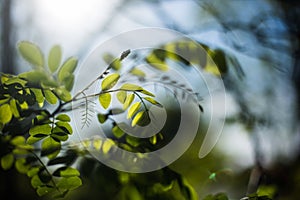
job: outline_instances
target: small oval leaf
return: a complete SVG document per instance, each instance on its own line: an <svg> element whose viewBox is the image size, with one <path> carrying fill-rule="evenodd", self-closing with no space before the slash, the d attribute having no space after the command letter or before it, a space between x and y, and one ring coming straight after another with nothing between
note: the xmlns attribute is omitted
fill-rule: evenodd
<svg viewBox="0 0 300 200"><path fill-rule="evenodd" d="M109 93L102 93L104 94L100 94L99 97L99 101L101 105L104 109L107 109L109 106L111 102L111 94Z"/></svg>
<svg viewBox="0 0 300 200"><path fill-rule="evenodd" d="M120 77L120 75L115 73L113 74L112 74L106 77L102 82L101 87L103 91L106 90L111 89L116 84Z"/></svg>
<svg viewBox="0 0 300 200"><path fill-rule="evenodd" d="M131 118L140 108L141 106L141 102L137 102L135 103L129 108L127 116L127 119Z"/></svg>
<svg viewBox="0 0 300 200"><path fill-rule="evenodd" d="M59 82L64 82L62 81L66 78L75 71L76 67L78 63L78 59L74 57L71 57L65 61L60 69L58 73L58 78Z"/></svg>
<svg viewBox="0 0 300 200"><path fill-rule="evenodd" d="M133 119L131 125L133 127L142 119L145 112L146 111L141 111L137 113Z"/></svg>
<svg viewBox="0 0 300 200"><path fill-rule="evenodd" d="M1 158L1 165L4 170L7 170L11 168L13 164L14 160L14 157L12 153L10 153L6 155Z"/></svg>
<svg viewBox="0 0 300 200"><path fill-rule="evenodd" d="M56 45L52 47L49 53L48 58L48 66L51 72L54 73L58 68L60 64L62 55L61 47L58 45Z"/></svg>
<svg viewBox="0 0 300 200"><path fill-rule="evenodd" d="M26 41L23 41L18 44L18 49L22 57L28 62L38 68L42 68L44 65L44 57L39 47L36 45L30 42Z"/></svg>
<svg viewBox="0 0 300 200"><path fill-rule="evenodd" d="M9 122L10 122L10 121L12 118L12 112L10 106L7 104L3 104L5 105L0 106L0 123L5 124Z"/></svg>
<svg viewBox="0 0 300 200"><path fill-rule="evenodd" d="M135 95L133 94L128 94L125 101L123 105L123 109L126 110L131 104L135 97Z"/></svg>

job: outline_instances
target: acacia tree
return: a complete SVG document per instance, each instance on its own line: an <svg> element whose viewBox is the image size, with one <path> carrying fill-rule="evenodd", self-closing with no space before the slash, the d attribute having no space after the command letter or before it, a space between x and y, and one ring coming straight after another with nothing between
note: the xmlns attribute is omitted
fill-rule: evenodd
<svg viewBox="0 0 300 200"><path fill-rule="evenodd" d="M129 135L121 128L113 116L125 113L132 127L137 125L144 126L151 122L151 106L161 107L163 106L156 98L154 93L149 91L140 85L128 81L127 73L143 83L150 79L147 72L134 65L130 67L122 65L124 59L135 59L137 55L130 56L130 50L124 51L118 58L106 53L103 58L107 63L105 70L101 73L85 87L72 96L70 92L73 88L75 78L74 73L78 63L77 58L73 57L68 58L61 64L62 55L60 46L52 47L46 59L38 46L32 43L24 41L18 44L18 49L22 57L32 66L32 70L18 75L6 74L1 74L0 97L1 148L1 167L8 171L13 165L19 173L26 174L31 180L31 184L39 196L50 194L54 197L65 197L66 194L82 185L82 178L86 161L93 159L90 152L97 151L109 159L118 153L114 147L120 147L126 151L143 153L153 151L168 143L175 136L167 130L146 138L139 138ZM200 111L205 110L199 102L197 96L192 89L169 76L163 73L169 69L167 59L186 65L197 64L205 71L219 78L227 73L228 67L225 53L220 50L214 50L203 44L199 45L217 65L213 66L208 62L197 59L201 53L193 44L185 41L174 41L150 52L143 58L149 69L160 71L162 75L157 80L181 93L181 98L187 98L197 104ZM197 194L184 177L167 167L148 174L135 175L126 172L116 171L118 183L125 185L115 198L122 199L173 199L169 192L178 187L179 194L185 199L198 199ZM82 109L82 126L89 126L92 122L90 118L94 111L95 98L102 108L101 112L96 113L100 126L110 123L109 134L108 138L92 137L77 143L68 140L73 133L69 112L78 109ZM209 196L204 199L228 199L224 193ZM99 84L99 91L88 93L89 88L95 84ZM266 196L260 196L253 194L250 198L257 199L270 199ZM235 70L239 75L244 76L237 62ZM111 99L115 95L121 108L117 107ZM148 177L159 177L146 183L142 180ZM188 53L184 56L178 52L183 49ZM167 49L170 45L175 48L175 52ZM198 52L193 55L190 50ZM141 160L148 159L141 156Z"/></svg>

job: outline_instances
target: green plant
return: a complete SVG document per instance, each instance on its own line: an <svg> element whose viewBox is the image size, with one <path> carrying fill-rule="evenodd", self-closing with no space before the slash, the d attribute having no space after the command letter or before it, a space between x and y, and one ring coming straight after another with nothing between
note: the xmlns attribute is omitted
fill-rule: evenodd
<svg viewBox="0 0 300 200"><path fill-rule="evenodd" d="M102 152L106 156L116 146L131 152L150 152L160 148L171 140L173 136L166 130L147 138L139 138L129 135L119 127L113 116L127 112L126 116L131 122L132 127L137 125L144 126L150 123L150 106L162 107L161 103L156 99L154 94L138 84L127 82L123 78L124 74L130 74L142 82L147 82L147 73L135 66L125 68L121 62L131 54L129 50L124 52L117 58L110 54L105 54L103 58L107 64L106 69L94 80L83 89L72 96L71 92L75 79L74 73L78 63L77 58L71 57L62 62L62 55L60 46L52 47L46 59L38 46L26 41L18 43L18 49L22 57L32 66L32 70L18 75L1 74L0 95L0 121L1 161L2 168L8 170L14 165L17 171L28 176L31 180L31 184L39 196L50 194L54 197L65 197L66 194L82 185L82 176L75 163L82 162L79 166L83 166L86 159L91 159L90 151ZM73 110L79 109L83 110L82 119L82 127L88 126L92 123L90 118L95 103L91 100L96 97L101 108L101 112L96 113L98 120L101 125L109 124L111 135L106 139L95 137L87 139L79 143L69 142L69 137L73 134L72 119L68 113ZM164 182L154 181L148 184L152 187L144 193L155 199L169 191L177 185L182 196L186 199L198 199L194 190L188 182L179 174L166 167L159 171L154 175L164 178ZM181 56L174 53L169 53L168 48L173 45L191 45L183 40L165 45L147 55L145 60L154 70L158 70L162 73L168 70L167 58L188 65L200 62L192 57L187 60L185 55ZM144 199L143 195L139 193L138 187L147 188L140 176L123 172L117 172L119 184L123 184L124 188L118 195L120 199ZM206 71L219 77L226 74L228 66L225 62L223 51L214 51L205 46L204 48L213 59L219 62L218 69L208 63L198 63ZM185 94L198 103L199 109L204 111L197 99L197 95L191 89L167 76L163 76L160 81ZM98 92L88 93L89 87L100 82L100 88ZM121 108L112 103L113 94L117 98ZM208 197L205 199L221 199ZM83 157L83 162L78 159ZM120 71L125 69L126 73Z"/></svg>

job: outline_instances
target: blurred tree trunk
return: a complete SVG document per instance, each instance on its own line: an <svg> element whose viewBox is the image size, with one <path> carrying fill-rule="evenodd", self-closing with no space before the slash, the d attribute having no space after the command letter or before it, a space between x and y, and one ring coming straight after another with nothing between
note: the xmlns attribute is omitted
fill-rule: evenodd
<svg viewBox="0 0 300 200"><path fill-rule="evenodd" d="M13 74L15 73L14 60L12 45L11 43L12 39L11 40L12 34L12 21L11 14L12 0L3 0L2 5L2 9L1 11L2 15L1 32L2 30L1 37L1 63L2 71L5 73L9 73Z"/></svg>

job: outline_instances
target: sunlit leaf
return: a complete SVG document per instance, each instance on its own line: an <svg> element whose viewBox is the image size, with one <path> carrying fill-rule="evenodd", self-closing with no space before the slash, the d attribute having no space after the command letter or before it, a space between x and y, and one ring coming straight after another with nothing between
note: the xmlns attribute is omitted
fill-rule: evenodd
<svg viewBox="0 0 300 200"><path fill-rule="evenodd" d="M80 173L77 169L70 167L60 167L62 168L58 168L53 174L53 176L66 177L79 176L80 174Z"/></svg>
<svg viewBox="0 0 300 200"><path fill-rule="evenodd" d="M135 95L133 94L128 94L125 101L123 105L123 109L125 110L130 106L133 101L135 97Z"/></svg>
<svg viewBox="0 0 300 200"><path fill-rule="evenodd" d="M25 138L22 136L15 136L10 142L11 144L16 146L25 144Z"/></svg>
<svg viewBox="0 0 300 200"><path fill-rule="evenodd" d="M132 74L136 76L143 77L147 76L146 75L145 72L144 72L141 70L135 67L136 68L134 68L129 72Z"/></svg>
<svg viewBox="0 0 300 200"><path fill-rule="evenodd" d="M33 136L37 134L41 134L50 135L52 129L50 125L49 124L46 124L42 125L38 125L33 127L29 130L29 134Z"/></svg>
<svg viewBox="0 0 300 200"><path fill-rule="evenodd" d="M134 91L140 91L144 89L140 86L134 84L128 83L126 83L122 85L120 89Z"/></svg>
<svg viewBox="0 0 300 200"><path fill-rule="evenodd" d="M36 100L39 104L40 107L42 107L44 102L44 97L42 92L41 89L39 89L31 88L31 90L34 94L36 98Z"/></svg>
<svg viewBox="0 0 300 200"><path fill-rule="evenodd" d="M106 154L108 153L110 149L114 146L114 144L113 140L109 139L108 139L104 141L102 148L103 153Z"/></svg>
<svg viewBox="0 0 300 200"><path fill-rule="evenodd" d="M58 45L56 45L52 47L49 53L48 58L48 66L51 72L54 73L58 68L60 64L62 55L61 47Z"/></svg>
<svg viewBox="0 0 300 200"><path fill-rule="evenodd" d="M133 127L141 120L145 112L146 111L141 111L137 113L133 119L131 125Z"/></svg>
<svg viewBox="0 0 300 200"><path fill-rule="evenodd" d="M70 122L71 120L71 118L66 114L60 114L55 118L58 120L66 122Z"/></svg>
<svg viewBox="0 0 300 200"><path fill-rule="evenodd" d="M42 81L48 80L48 77L46 73L45 75L45 72L38 70L33 70L35 71L30 71L19 74L19 77L28 80L28 82L36 84L40 83Z"/></svg>
<svg viewBox="0 0 300 200"><path fill-rule="evenodd" d="M3 104L5 105L1 105L0 108L0 123L5 124L9 122L10 122L10 121L12 118L12 112L10 106L7 104Z"/></svg>
<svg viewBox="0 0 300 200"><path fill-rule="evenodd" d="M37 175L40 170L40 167L33 167L27 172L27 176L30 177L32 177L36 175Z"/></svg>
<svg viewBox="0 0 300 200"><path fill-rule="evenodd" d="M62 101L67 102L71 100L72 98L71 93L67 90L64 88L57 88L54 90L57 95Z"/></svg>
<svg viewBox="0 0 300 200"><path fill-rule="evenodd" d="M150 143L154 145L157 143L157 136L155 135L150 138Z"/></svg>
<svg viewBox="0 0 300 200"><path fill-rule="evenodd" d="M16 101L17 100L13 99L10 101L10 105L11 111L14 117L19 118L20 116L17 106Z"/></svg>
<svg viewBox="0 0 300 200"><path fill-rule="evenodd" d="M120 127L116 125L116 126L113 127L112 130L113 133L116 138L120 138L124 135L124 131L123 130L119 128Z"/></svg>
<svg viewBox="0 0 300 200"><path fill-rule="evenodd" d="M68 91L71 91L73 87L75 78L73 74L69 74L62 82L65 87Z"/></svg>
<svg viewBox="0 0 300 200"><path fill-rule="evenodd" d="M69 59L64 62L58 73L58 78L59 82L64 82L62 81L66 78L75 71L76 67L78 63L78 62L77 58L73 57L70 57Z"/></svg>
<svg viewBox="0 0 300 200"><path fill-rule="evenodd" d="M65 132L69 134L72 134L73 132L73 130L71 126L68 122L60 121L59 121L55 123L57 126Z"/></svg>
<svg viewBox="0 0 300 200"><path fill-rule="evenodd" d="M102 124L107 120L107 115L99 113L97 116L98 117L98 121Z"/></svg>
<svg viewBox="0 0 300 200"><path fill-rule="evenodd" d="M127 93L126 91L121 91L117 92L116 96L117 94L117 100L118 98L119 102L123 104L124 103L126 99Z"/></svg>
<svg viewBox="0 0 300 200"><path fill-rule="evenodd" d="M56 157L60 151L61 145L60 143L56 141L51 137L46 137L48 138L44 139L41 146L43 151L48 150L53 150L51 149L55 150L46 156L50 159L51 159Z"/></svg>
<svg viewBox="0 0 300 200"><path fill-rule="evenodd" d="M11 168L13 164L14 160L14 157L12 153L8 153L10 154L7 154L1 158L1 165L4 170L7 170Z"/></svg>
<svg viewBox="0 0 300 200"><path fill-rule="evenodd" d="M57 187L61 189L63 189L72 190L77 188L82 185L82 182L80 178L78 177L67 177L69 178L63 177L62 180L61 178L57 184Z"/></svg>
<svg viewBox="0 0 300 200"><path fill-rule="evenodd" d="M34 175L31 180L31 184L33 188L36 188L40 186L44 185L44 184L40 179L38 175Z"/></svg>
<svg viewBox="0 0 300 200"><path fill-rule="evenodd" d="M115 73L113 74L112 74L108 76L102 81L101 86L101 87L103 91L106 90L110 89L115 86L115 85L119 79L120 77L120 75Z"/></svg>
<svg viewBox="0 0 300 200"><path fill-rule="evenodd" d="M97 150L100 150L102 145L102 140L99 138L95 138L92 143L93 147Z"/></svg>
<svg viewBox="0 0 300 200"><path fill-rule="evenodd" d="M26 174L30 168L30 165L26 164L26 159L24 158L19 158L21 159L17 159L15 163L15 167L19 173Z"/></svg>
<svg viewBox="0 0 300 200"><path fill-rule="evenodd" d="M154 99L150 97L143 97L143 99L147 100L149 102L154 105L156 105L162 107L162 105Z"/></svg>
<svg viewBox="0 0 300 200"><path fill-rule="evenodd" d="M104 109L107 109L109 106L111 102L111 94L109 93L102 93L104 94L100 94L99 97L99 101L101 105Z"/></svg>
<svg viewBox="0 0 300 200"><path fill-rule="evenodd" d="M29 136L26 141L27 144L31 145L39 141L48 136L49 135L43 134L37 134L33 136Z"/></svg>
<svg viewBox="0 0 300 200"><path fill-rule="evenodd" d="M41 186L43 187L38 187L36 191L39 196L43 196L47 194L51 193L56 190L54 189L56 188L45 186Z"/></svg>
<svg viewBox="0 0 300 200"><path fill-rule="evenodd" d="M138 138L128 135L126 137L126 142L131 145L131 146L136 147L140 145L140 142Z"/></svg>
<svg viewBox="0 0 300 200"><path fill-rule="evenodd" d="M127 119L131 118L140 108L141 106L141 102L137 102L133 104L128 110Z"/></svg>
<svg viewBox="0 0 300 200"><path fill-rule="evenodd" d="M42 68L44 65L44 57L39 47L36 45L30 42L24 41L18 43L18 49L23 58L31 64L37 67Z"/></svg>
<svg viewBox="0 0 300 200"><path fill-rule="evenodd" d="M48 103L52 104L56 104L58 100L55 94L50 90L43 90L43 93L45 98Z"/></svg>

